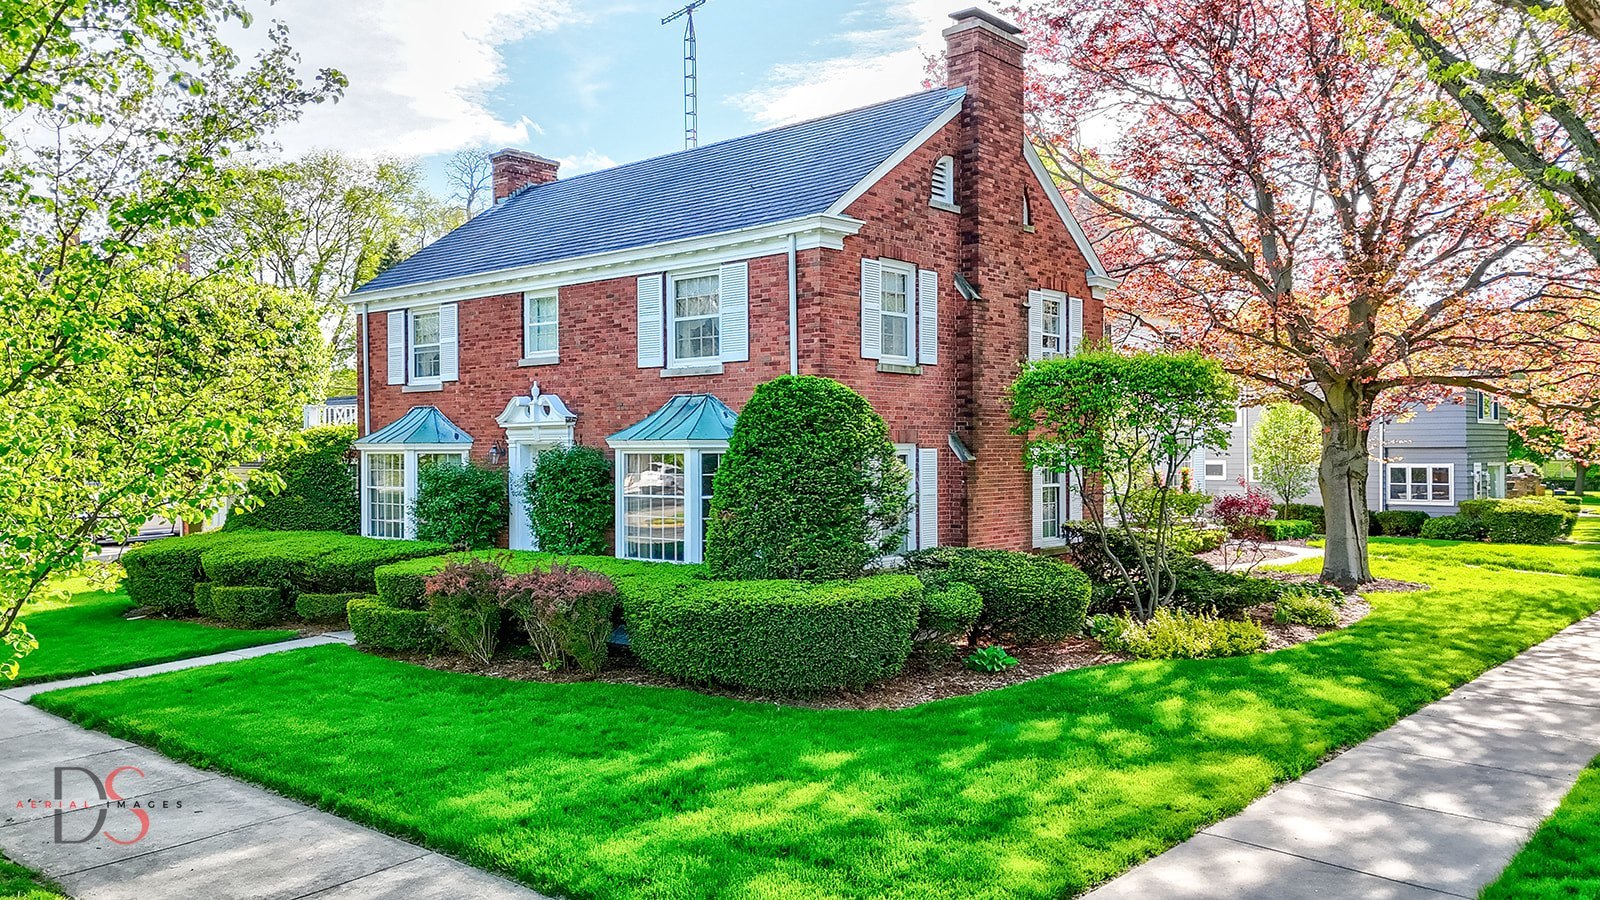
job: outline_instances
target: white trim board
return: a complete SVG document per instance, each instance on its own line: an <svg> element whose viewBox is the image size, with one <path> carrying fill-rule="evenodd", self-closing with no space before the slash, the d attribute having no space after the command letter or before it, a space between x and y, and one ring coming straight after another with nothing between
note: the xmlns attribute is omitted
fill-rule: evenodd
<svg viewBox="0 0 1600 900"><path fill-rule="evenodd" d="M1023 150L1025 158L1041 188L1089 264L1091 271L1088 277L1091 288L1111 288L1120 282L1110 277L1083 229L1072 213L1059 187L1055 185L1030 139L1025 137Z"/></svg>
<svg viewBox="0 0 1600 900"><path fill-rule="evenodd" d="M847 208L862 196L891 171L897 167L960 113L966 96L964 88L944 111L886 159L873 169L860 181L831 205L824 215L842 216Z"/></svg>

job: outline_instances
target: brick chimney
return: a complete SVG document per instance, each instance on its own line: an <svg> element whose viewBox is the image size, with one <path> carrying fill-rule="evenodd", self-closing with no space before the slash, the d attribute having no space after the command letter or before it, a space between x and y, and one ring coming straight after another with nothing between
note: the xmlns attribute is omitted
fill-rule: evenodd
<svg viewBox="0 0 1600 900"><path fill-rule="evenodd" d="M1023 55L1026 45L1019 27L981 9L971 8L950 14L955 23L943 31L947 44L947 84L951 87L965 87L967 92L966 111L964 119L969 145L968 152L990 157L999 151L1007 161L1014 159L1024 137L1023 110ZM966 171L981 173L988 167L971 158Z"/></svg>
<svg viewBox="0 0 1600 900"><path fill-rule="evenodd" d="M505 148L491 155L493 191L494 202L499 203L516 191L528 185L549 183L556 180L559 163L525 151L509 148Z"/></svg>

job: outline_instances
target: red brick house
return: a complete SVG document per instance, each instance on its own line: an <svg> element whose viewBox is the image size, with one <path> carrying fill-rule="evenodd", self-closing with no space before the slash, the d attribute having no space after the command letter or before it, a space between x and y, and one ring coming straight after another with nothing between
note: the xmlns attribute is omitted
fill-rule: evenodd
<svg viewBox="0 0 1600 900"><path fill-rule="evenodd" d="M347 299L361 313L363 534L404 537L418 467L438 453L509 462L515 485L541 447L573 442L607 449L617 461L618 555L698 561L712 478L734 417L758 384L789 372L834 377L865 395L886 420L915 477L910 546L969 545L1024 549L1057 543L1061 523L1082 514L1063 481L1026 470L1007 419L1004 391L1024 360L1071 350L1102 333L1104 292L1114 285L1024 135L1022 40L1016 27L981 11L966 10L947 31L949 85L880 104L568 179L557 179L557 163L513 149L494 155L494 207L361 287ZM521 509L508 525L511 547L532 546Z"/></svg>

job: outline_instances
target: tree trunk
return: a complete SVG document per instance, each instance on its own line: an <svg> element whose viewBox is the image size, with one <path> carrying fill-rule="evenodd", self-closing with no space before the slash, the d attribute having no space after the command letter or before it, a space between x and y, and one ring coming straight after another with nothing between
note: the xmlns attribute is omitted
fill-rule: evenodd
<svg viewBox="0 0 1600 900"><path fill-rule="evenodd" d="M1362 420L1360 414L1334 408L1335 421L1325 422L1322 457L1319 465L1318 480L1325 512L1325 549L1321 580L1344 589L1350 589L1371 579L1367 556L1368 522L1366 495L1369 463L1368 430L1359 424Z"/></svg>
<svg viewBox="0 0 1600 900"><path fill-rule="evenodd" d="M1587 471L1588 467L1587 463L1578 462L1574 462L1574 493L1580 497L1585 494L1586 490Z"/></svg>

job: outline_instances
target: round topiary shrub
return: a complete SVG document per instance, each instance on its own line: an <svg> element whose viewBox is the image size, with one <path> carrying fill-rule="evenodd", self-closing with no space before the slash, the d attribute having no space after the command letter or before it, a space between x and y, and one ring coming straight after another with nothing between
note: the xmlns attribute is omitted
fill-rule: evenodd
<svg viewBox="0 0 1600 900"><path fill-rule="evenodd" d="M633 652L650 669L688 681L794 693L858 687L898 674L908 656L919 613L922 588L916 578L904 575L880 575L852 580L812 583L794 580L677 582L669 580L637 580L623 591L624 616Z"/></svg>
<svg viewBox="0 0 1600 900"><path fill-rule="evenodd" d="M1056 641L1082 632L1091 594L1091 581L1082 571L1052 558L1001 550L946 547L913 552L904 559L907 570L917 575L929 590L940 590L952 583L970 584L982 596L983 608L975 626L989 637L1007 636L1019 642Z"/></svg>
<svg viewBox="0 0 1600 900"><path fill-rule="evenodd" d="M541 550L561 554L604 554L609 548L608 534L615 512L611 463L601 451L590 447L574 446L545 449L539 453L534 470L528 474L524 494L532 531Z"/></svg>
<svg viewBox="0 0 1600 900"><path fill-rule="evenodd" d="M326 531L354 534L359 531L359 485L355 468L346 460L357 432L354 426L329 426L309 429L301 433L301 443L266 458L261 470L281 476L283 488L276 492L261 491L252 495L252 506L229 514L223 530L236 529Z"/></svg>
<svg viewBox="0 0 1600 900"><path fill-rule="evenodd" d="M857 577L868 564L899 546L909 508L909 471L897 460L886 423L860 394L832 379L813 376L783 376L758 386L739 417L715 477L705 556L706 565L719 577L746 579L800 578L814 580Z"/></svg>
<svg viewBox="0 0 1600 900"><path fill-rule="evenodd" d="M494 546L498 535L507 523L510 508L505 470L442 460L423 466L418 475L418 490L414 508L417 539L425 541L440 541L461 549L480 549Z"/></svg>
<svg viewBox="0 0 1600 900"><path fill-rule="evenodd" d="M975 587L961 582L952 582L937 590L924 589L913 643L919 653L931 656L948 656L953 648L951 643L968 637L982 612L984 600Z"/></svg>

